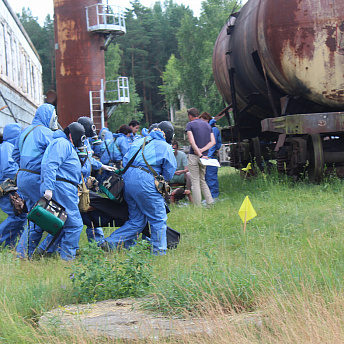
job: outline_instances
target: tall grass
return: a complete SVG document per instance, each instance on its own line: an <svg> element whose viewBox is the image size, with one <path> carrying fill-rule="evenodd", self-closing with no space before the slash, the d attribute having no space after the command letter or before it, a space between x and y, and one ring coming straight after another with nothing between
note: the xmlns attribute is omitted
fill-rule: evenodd
<svg viewBox="0 0 344 344"><path fill-rule="evenodd" d="M220 168L220 200L211 208L174 205L168 219L169 226L181 232L181 242L176 250L169 251L167 255L155 258L151 262L153 270L150 287L147 293L155 295L145 307L152 310L179 316L213 316L215 330L196 340L188 335L169 341L207 343L215 341L221 343L231 338L237 338L237 342L299 342L300 336L305 336L310 326L321 326L313 336L308 336L304 342L321 342L316 338L326 338L328 330L316 312L321 313L336 330L342 327L343 303L340 298L343 288L344 259L343 206L342 181L335 178L329 179L319 185L312 185L306 181L296 182L274 172L270 176L262 173L253 178L243 179L232 168ZM55 259L29 262L18 260L13 252L5 250L0 253L1 274L0 279L0 341L11 343L31 343L48 342L74 343L92 341L84 334L80 333L76 336L40 330L36 325L37 319L44 311L76 301L72 296L71 264ZM245 235L238 211L246 195L259 215L248 223ZM258 320L223 326L220 314L241 316L247 312L264 313L263 321L258 315ZM333 335L327 338L344 339L340 330L337 338ZM88 245L83 233L82 246ZM301 321L299 313L309 317ZM292 333L287 334L289 325Z"/></svg>

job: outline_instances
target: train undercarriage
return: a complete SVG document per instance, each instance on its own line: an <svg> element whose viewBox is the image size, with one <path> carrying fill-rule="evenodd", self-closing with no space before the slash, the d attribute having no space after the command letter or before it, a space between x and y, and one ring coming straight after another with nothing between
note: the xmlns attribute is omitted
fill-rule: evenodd
<svg viewBox="0 0 344 344"><path fill-rule="evenodd" d="M238 169L245 168L249 162L255 170L263 170L269 167L272 161L277 162L277 168L279 172L285 173L297 179L303 176L307 175L310 181L316 183L320 182L327 174L332 174L342 178L344 177L344 112L333 112L329 113L320 113L291 115L273 118L268 118L261 121L262 130L259 136L243 139L236 143L230 145L230 165ZM231 132L235 132L234 126Z"/></svg>

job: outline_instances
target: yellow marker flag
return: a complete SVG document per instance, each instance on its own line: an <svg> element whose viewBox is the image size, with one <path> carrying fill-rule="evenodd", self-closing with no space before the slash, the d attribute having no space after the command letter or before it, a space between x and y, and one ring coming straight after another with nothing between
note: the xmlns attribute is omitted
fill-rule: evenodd
<svg viewBox="0 0 344 344"><path fill-rule="evenodd" d="M238 213L243 222L245 223L256 216L257 216L257 214L252 205L247 195L246 197L240 208Z"/></svg>
<svg viewBox="0 0 344 344"><path fill-rule="evenodd" d="M242 171L247 172L251 169L252 169L251 164L252 163L247 163L249 164L245 167L247 168L242 168Z"/></svg>

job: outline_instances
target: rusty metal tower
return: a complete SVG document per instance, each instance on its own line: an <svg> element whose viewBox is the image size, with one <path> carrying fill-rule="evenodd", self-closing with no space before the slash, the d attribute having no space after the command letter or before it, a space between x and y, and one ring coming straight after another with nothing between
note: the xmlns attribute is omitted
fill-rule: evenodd
<svg viewBox="0 0 344 344"><path fill-rule="evenodd" d="M129 102L128 78L120 78L116 81L118 86L110 98L111 102L106 100L105 63L104 52L111 39L126 32L123 9L117 6L106 4L96 0L54 0L55 47L56 65L57 110L60 124L64 127L76 120L81 116L91 116L98 128L105 126L107 118L113 111L114 107L119 104Z"/></svg>

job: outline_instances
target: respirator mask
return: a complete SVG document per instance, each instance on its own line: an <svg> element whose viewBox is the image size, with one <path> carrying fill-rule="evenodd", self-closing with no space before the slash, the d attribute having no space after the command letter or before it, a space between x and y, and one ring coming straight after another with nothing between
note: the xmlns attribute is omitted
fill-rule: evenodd
<svg viewBox="0 0 344 344"><path fill-rule="evenodd" d="M56 112L55 108L54 110L51 117L49 124L49 130L50 128L53 132L54 131L58 129L58 117L56 113Z"/></svg>
<svg viewBox="0 0 344 344"><path fill-rule="evenodd" d="M81 157L87 157L87 148L85 145L86 136L84 127L80 123L74 122L64 129L64 131L68 138L70 133L72 138L73 144L78 151L78 156Z"/></svg>
<svg viewBox="0 0 344 344"><path fill-rule="evenodd" d="M174 136L174 128L172 124L170 122L166 121L163 121L158 124L157 128L164 132L166 141L167 143L171 144L172 140Z"/></svg>
<svg viewBox="0 0 344 344"><path fill-rule="evenodd" d="M91 119L87 117L80 117L77 122L84 126L86 136L91 138L92 140L92 144L95 145L99 145L103 142L98 138L98 136L96 132L96 127Z"/></svg>

